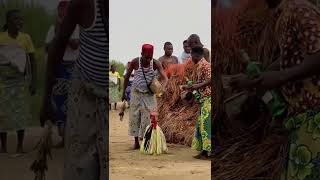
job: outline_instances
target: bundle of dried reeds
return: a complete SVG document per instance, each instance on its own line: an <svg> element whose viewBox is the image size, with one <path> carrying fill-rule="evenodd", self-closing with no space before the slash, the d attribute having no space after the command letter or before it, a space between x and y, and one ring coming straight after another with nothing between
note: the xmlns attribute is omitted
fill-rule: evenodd
<svg viewBox="0 0 320 180"><path fill-rule="evenodd" d="M194 81L196 77L193 68L194 63L190 60L184 64L178 65L173 65L169 66L166 70L166 74L168 75L169 79L166 89L166 91L161 98L158 98L158 107L159 117L158 122L162 129L165 135L166 139L169 143L174 143L188 145L190 146L193 138L196 119L198 115L199 104L186 104L182 102L180 98L181 90L178 86L186 84L186 79L192 80Z"/></svg>
<svg viewBox="0 0 320 180"><path fill-rule="evenodd" d="M52 145L52 130L53 124L50 122L52 121L47 121L44 129L43 134L41 138L35 148L36 150L37 148L37 155L35 160L32 164L30 168L31 172L32 170L35 176L35 180L45 180L46 178L46 174L45 174L48 169L48 158L52 159L52 155L51 151Z"/></svg>

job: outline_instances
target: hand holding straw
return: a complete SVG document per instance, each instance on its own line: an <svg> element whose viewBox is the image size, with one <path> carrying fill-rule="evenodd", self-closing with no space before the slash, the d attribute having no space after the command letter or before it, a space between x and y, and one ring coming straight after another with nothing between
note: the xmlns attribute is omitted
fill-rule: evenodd
<svg viewBox="0 0 320 180"><path fill-rule="evenodd" d="M48 169L48 161L47 163L48 157L51 159L52 159L51 147L52 147L52 129L53 125L51 121L46 121L46 125L44 129L43 134L41 138L35 148L38 151L37 154L36 160L33 162L30 168L30 169L35 175L35 180L45 180L46 178L45 173Z"/></svg>
<svg viewBox="0 0 320 180"><path fill-rule="evenodd" d="M120 117L120 121L123 121L124 114L126 107L125 101L124 101L122 106L121 107L119 115Z"/></svg>

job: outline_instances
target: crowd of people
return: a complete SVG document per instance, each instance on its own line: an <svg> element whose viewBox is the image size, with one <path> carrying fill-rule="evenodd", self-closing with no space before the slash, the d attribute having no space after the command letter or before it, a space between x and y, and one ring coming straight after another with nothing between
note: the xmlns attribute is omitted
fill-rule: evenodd
<svg viewBox="0 0 320 180"><path fill-rule="evenodd" d="M179 58L173 55L173 44L167 41L164 45L164 55L157 60L153 59L154 47L150 43L142 46L141 56L134 59L127 64L124 82L121 82L120 76L114 64L109 66L108 47L108 19L106 14L108 6L107 1L100 0L80 1L60 0L58 5L56 22L48 28L47 36L44 42L48 59L45 77L46 81L44 89L43 103L40 112L40 120L41 126L45 126L46 122L50 120L56 124L61 141L54 147L59 148L64 147L65 151L64 179L106 179L108 172L107 154L108 145L107 141L109 120L108 113L112 108L112 103L117 109L117 103L125 99L130 106L129 121L129 135L134 137L135 141L133 149L138 149L145 130L150 123L150 113L157 110L157 101L155 95L151 93L149 85L154 78L160 78L164 88L168 80L165 70L169 65L183 63L190 59L201 68L201 72L198 76L199 84L183 87L188 90L198 89L202 96L201 116L198 120L193 148L202 152L201 157L211 151L210 132L210 112L211 108L210 91L207 81L211 78L208 49L204 48L198 35L194 34L183 42L184 51ZM6 58L0 57L0 105L1 109L0 116L0 127L1 153L8 153L7 146L7 133L17 131L18 142L16 154L25 154L23 146L25 130L32 118L30 97L36 93L36 86L37 72L35 56L35 49L30 35L23 32L23 17L19 9L7 11L6 22L0 35L0 49L4 50L6 46L16 53L22 51L26 59L18 59L25 62L21 72L10 62L6 62ZM120 92L121 83L124 85L124 90ZM78 171L79 167L83 171Z"/></svg>
<svg viewBox="0 0 320 180"><path fill-rule="evenodd" d="M172 64L184 63L190 59L194 64L194 70L197 75L197 81L190 85L181 86L184 90L191 91L196 90L199 94L200 113L196 123L195 134L192 144L192 148L200 152L195 158L208 158L212 152L211 137L211 60L209 50L201 43L200 38L197 34L192 34L183 43L183 53L178 57L173 55L173 47L171 42L164 42L164 55L156 60L153 56L154 52L154 46L150 44L143 44L141 51L141 55L128 62L123 83L115 65L109 65L108 8L108 0L60 0L57 10L58 16L55 24L49 28L45 42L48 58L45 90L40 116L40 122L43 127L48 120L55 122L62 140L55 147L65 147L65 158L64 179L94 180L98 179L105 180L108 174L108 136L109 110L117 108L117 102L125 100L130 105L129 120L129 136L134 137L133 150L139 149L141 140L146 128L150 123L150 113L157 110L157 100L155 95L150 89L150 84L154 78L161 79L164 90L169 79L164 71ZM277 40L280 50L280 57L276 64L276 70L263 72L257 79L251 79L245 75L238 75L230 81L233 87L249 89L260 88L265 90L274 89L279 89L286 100L288 112L283 122L290 133L290 149L288 153L288 162L285 169L284 179L296 178L301 179L306 179L311 176L319 180L318 170L320 157L319 133L320 113L318 106L320 101L318 69L319 69L320 31L320 12L316 7L305 1L295 0L290 1L282 0L265 0L278 21L275 30L278 36ZM23 154L25 130L28 123L32 118L30 96L34 96L37 91L36 86L37 72L34 46L30 35L23 32L23 17L20 10L15 9L7 12L3 29L0 33L0 52L15 54L21 62L11 61L0 53L0 136L1 146L0 153L8 153L7 142L7 134L12 131L16 132L18 141L16 150L16 154ZM121 83L124 87L121 93Z"/></svg>
<svg viewBox="0 0 320 180"><path fill-rule="evenodd" d="M165 72L168 67L175 64L184 63L188 60L192 60L195 65L194 71L197 71L197 82L191 86L182 86L183 89L188 91L199 90L201 97L200 101L201 107L200 114L196 124L195 137L192 143L192 148L202 152L195 158L208 158L211 153L211 89L210 85L211 77L211 68L209 54L209 50L203 47L199 36L195 34L191 34L188 39L183 42L184 51L178 60L178 57L173 55L173 46L171 42L165 42L163 47L164 55L157 60L153 58L154 48L152 44L144 44L142 47L141 56L129 61L125 74L122 96L121 100L129 102L130 106L129 117L129 135L135 138L133 149L139 149L140 147L139 141L141 141L145 132L146 128L150 123L150 113L157 112L157 100L156 96L149 87L153 79L158 79L162 81L162 87L165 89L168 79ZM116 83L110 87L110 91L117 90L120 88L120 78L117 78L117 88L114 88ZM109 98L113 99L114 94L110 94ZM119 77L117 72L115 77Z"/></svg>

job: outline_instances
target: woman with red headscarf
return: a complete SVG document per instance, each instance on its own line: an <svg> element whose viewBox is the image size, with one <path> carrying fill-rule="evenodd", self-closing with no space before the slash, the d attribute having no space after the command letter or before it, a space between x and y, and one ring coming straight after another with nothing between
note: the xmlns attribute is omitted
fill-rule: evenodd
<svg viewBox="0 0 320 180"><path fill-rule="evenodd" d="M126 89L128 84L129 79L134 69L135 72L134 77L132 84L130 105L129 122L129 135L135 137L134 149L140 149L139 136L142 140L146 127L150 124L150 113L156 109L156 98L154 94L150 91L149 85L155 77L155 70L158 70L161 76L161 79L164 79L164 85L166 84L168 79L162 67L161 63L153 58L153 46L149 44L144 44L142 47L141 57L138 57L132 60L125 77L124 84L124 89ZM122 100L128 99L127 98L124 90Z"/></svg>
<svg viewBox="0 0 320 180"><path fill-rule="evenodd" d="M70 85L71 76L73 69L74 63L78 56L79 52L79 30L77 26L74 32L70 39L64 54L63 60L62 64L57 67L56 82L53 88L52 101L55 111L54 115L55 121L58 127L59 134L62 139L61 142L56 145L56 147L64 147L64 134L66 118L66 106L68 90ZM54 38L56 33L60 27L63 19L65 17L66 11L70 0L60 0L58 7L58 17L55 25L51 26L48 32L46 40L46 48L48 49L51 43Z"/></svg>

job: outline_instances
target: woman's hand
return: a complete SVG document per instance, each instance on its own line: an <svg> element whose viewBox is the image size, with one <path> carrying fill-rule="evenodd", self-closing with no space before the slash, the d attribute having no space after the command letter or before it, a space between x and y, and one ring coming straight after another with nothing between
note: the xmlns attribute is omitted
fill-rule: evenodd
<svg viewBox="0 0 320 180"><path fill-rule="evenodd" d="M192 90L197 90L201 88L202 88L203 84L193 84L191 87Z"/></svg>
<svg viewBox="0 0 320 180"><path fill-rule="evenodd" d="M122 95L121 101L122 99L122 103L124 101L127 101L127 98L124 92Z"/></svg>
<svg viewBox="0 0 320 180"><path fill-rule="evenodd" d="M46 121L50 120L52 121L54 120L53 115L53 108L49 100L45 100L43 103L42 107L40 111L40 121L41 127L44 127Z"/></svg>
<svg viewBox="0 0 320 180"><path fill-rule="evenodd" d="M190 86L186 85L181 85L180 88L182 90L186 90L190 89Z"/></svg>
<svg viewBox="0 0 320 180"><path fill-rule="evenodd" d="M264 72L260 74L259 80L261 81L258 86L266 90L271 89L278 88L282 84L284 76L286 76L280 71L270 71L268 72Z"/></svg>
<svg viewBox="0 0 320 180"><path fill-rule="evenodd" d="M260 77L252 80L253 79L249 79L247 75L243 74L240 74L236 75L232 77L231 76L230 82L230 86L233 88L252 88L256 86L257 84L261 82L261 78Z"/></svg>

